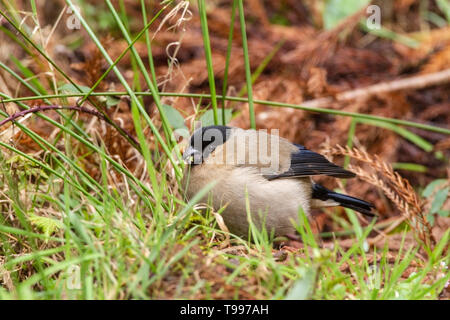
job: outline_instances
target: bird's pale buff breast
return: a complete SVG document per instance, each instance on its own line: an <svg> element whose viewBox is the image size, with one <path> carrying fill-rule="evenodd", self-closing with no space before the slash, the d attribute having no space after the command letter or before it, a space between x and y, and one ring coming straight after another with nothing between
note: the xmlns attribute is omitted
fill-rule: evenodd
<svg viewBox="0 0 450 320"><path fill-rule="evenodd" d="M302 207L305 213L309 214L312 189L310 178L298 179L282 179L269 181L263 177L257 169L249 167L214 166L214 170L206 163L200 166L195 166L191 168L196 175L186 173L184 183L187 195L190 199L199 191L212 181L218 182L210 193L212 197L212 204L215 210L219 210L222 206L226 206L222 214L224 220L231 233L246 237L249 227L246 204L248 198L252 220L259 228L264 224L269 233L273 231L276 236L296 233L293 221L298 221L299 207ZM207 202L208 198L206 196L201 202Z"/></svg>

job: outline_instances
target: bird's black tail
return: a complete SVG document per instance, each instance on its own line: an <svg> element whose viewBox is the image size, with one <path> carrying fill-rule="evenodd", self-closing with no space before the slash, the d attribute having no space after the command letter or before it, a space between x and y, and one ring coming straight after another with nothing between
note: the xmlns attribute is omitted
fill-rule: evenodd
<svg viewBox="0 0 450 320"><path fill-rule="evenodd" d="M340 206L355 210L363 214L372 217L376 215L372 212L372 208L375 208L373 204L357 198L342 194L334 192L318 184L313 184L313 188L312 199L318 199L324 201L331 200L337 202Z"/></svg>

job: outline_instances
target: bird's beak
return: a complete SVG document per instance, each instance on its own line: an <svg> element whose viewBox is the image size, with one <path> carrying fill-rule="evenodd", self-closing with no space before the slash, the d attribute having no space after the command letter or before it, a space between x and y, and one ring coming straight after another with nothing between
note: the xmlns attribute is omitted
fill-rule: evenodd
<svg viewBox="0 0 450 320"><path fill-rule="evenodd" d="M186 163L191 164L200 164L202 161L202 153L199 151L190 146L185 150L185 151L183 154L183 159Z"/></svg>

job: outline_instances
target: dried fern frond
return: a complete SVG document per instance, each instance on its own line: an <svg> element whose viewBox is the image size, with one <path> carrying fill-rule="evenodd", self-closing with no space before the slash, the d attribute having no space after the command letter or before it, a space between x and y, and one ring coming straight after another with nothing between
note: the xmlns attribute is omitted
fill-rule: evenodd
<svg viewBox="0 0 450 320"><path fill-rule="evenodd" d="M340 155L347 156L358 161L368 164L375 172L369 172L368 170L356 165L350 165L349 169L359 176L363 180L381 189L385 194L397 207L422 243L422 244L431 249L437 242L432 234L432 229L424 214L424 202L420 200L416 193L408 181L395 172L392 167L377 156L371 156L366 152L357 148L343 147L339 145L332 147L328 145L325 148L325 154L332 156Z"/></svg>

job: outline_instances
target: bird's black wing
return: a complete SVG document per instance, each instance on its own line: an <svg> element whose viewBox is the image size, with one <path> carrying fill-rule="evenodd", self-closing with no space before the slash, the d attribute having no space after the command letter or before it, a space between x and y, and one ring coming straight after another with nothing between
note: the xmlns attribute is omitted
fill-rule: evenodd
<svg viewBox="0 0 450 320"><path fill-rule="evenodd" d="M304 146L295 144L299 150L291 154L291 165L289 170L277 175L266 175L265 177L270 180L287 177L303 177L319 175L325 175L340 178L350 178L355 177L355 174L332 163L323 156L307 149Z"/></svg>

